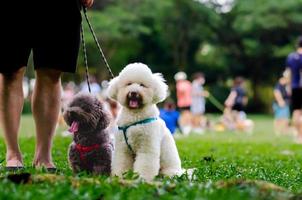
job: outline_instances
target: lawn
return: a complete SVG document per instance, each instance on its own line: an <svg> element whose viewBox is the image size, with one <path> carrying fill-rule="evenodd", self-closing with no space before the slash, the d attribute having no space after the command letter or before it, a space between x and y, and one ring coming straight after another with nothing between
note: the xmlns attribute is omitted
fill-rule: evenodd
<svg viewBox="0 0 302 200"><path fill-rule="evenodd" d="M302 146L293 143L291 137L274 137L272 126L272 118L265 116L252 116L255 123L255 130L253 135L227 132L219 133L208 132L202 135L194 134L187 137L176 137L177 144L184 168L196 168L194 175L194 180L190 181L186 175L171 179L159 178L152 184L145 183L136 178L135 174L130 173L125 175L125 181L116 178L98 177L92 177L85 174L73 175L68 166L66 152L72 138L59 136L65 127L58 128L57 135L54 142L53 154L55 162L60 170L57 176L45 175L44 171L37 171L30 168L34 150L33 123L31 116L23 116L20 141L22 150L24 154L25 165L29 166L26 171L31 173L33 177L29 183L20 185L13 183L5 178L0 179L0 199L109 199L235 199L301 199L302 185ZM3 139L0 139L0 161L5 156ZM0 175L4 177L8 174L2 170Z"/></svg>

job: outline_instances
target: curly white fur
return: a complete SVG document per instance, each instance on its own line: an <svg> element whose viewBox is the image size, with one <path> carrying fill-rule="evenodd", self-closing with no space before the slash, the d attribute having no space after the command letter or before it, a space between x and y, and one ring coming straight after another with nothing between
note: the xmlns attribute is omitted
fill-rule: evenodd
<svg viewBox="0 0 302 200"><path fill-rule="evenodd" d="M132 126L127 131L128 140L135 153L134 159L125 142L122 131L117 132L115 136L115 151L113 156L112 169L113 175L121 176L130 169L136 172L143 178L148 181L152 180L156 176L160 174L172 176L181 174L181 163L175 142L170 132L166 127L164 121L159 118L159 111L156 104L166 99L168 86L165 83L161 74L153 74L147 66L141 63L134 63L126 66L121 72L118 77L114 78L110 83L108 90L109 97L118 101L122 106L117 118L117 122L118 126L123 126L152 117L156 117L159 119L150 123ZM137 92L142 96L143 106L138 109L128 109L126 100L129 92Z"/></svg>

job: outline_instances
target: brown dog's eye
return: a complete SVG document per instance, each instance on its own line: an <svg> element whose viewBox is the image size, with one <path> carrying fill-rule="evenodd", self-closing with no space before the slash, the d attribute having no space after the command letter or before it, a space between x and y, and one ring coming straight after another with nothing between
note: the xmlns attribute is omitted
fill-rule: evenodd
<svg viewBox="0 0 302 200"><path fill-rule="evenodd" d="M141 83L140 86L143 87L147 87L145 85Z"/></svg>

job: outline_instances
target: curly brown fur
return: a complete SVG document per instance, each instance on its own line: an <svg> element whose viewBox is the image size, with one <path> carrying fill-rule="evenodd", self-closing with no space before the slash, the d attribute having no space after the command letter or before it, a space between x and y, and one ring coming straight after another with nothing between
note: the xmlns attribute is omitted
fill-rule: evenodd
<svg viewBox="0 0 302 200"><path fill-rule="evenodd" d="M69 162L74 172L79 172L84 171L95 174L110 175L111 170L112 148L112 144L110 140L108 131L106 129L110 122L109 114L104 108L103 103L93 96L88 94L77 94L68 105L64 112L64 119L71 128L74 133L73 140L69 148ZM76 147L90 148L90 151L81 151Z"/></svg>

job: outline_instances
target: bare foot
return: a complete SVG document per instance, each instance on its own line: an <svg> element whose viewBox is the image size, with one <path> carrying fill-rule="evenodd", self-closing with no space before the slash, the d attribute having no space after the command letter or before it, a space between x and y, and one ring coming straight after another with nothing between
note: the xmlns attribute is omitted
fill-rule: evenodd
<svg viewBox="0 0 302 200"><path fill-rule="evenodd" d="M50 152L46 150L42 151L41 148L37 148L35 154L33 162L33 167L38 168L56 168L52 160L52 157Z"/></svg>
<svg viewBox="0 0 302 200"><path fill-rule="evenodd" d="M47 168L56 168L56 167L52 161L47 159L35 159L33 162L33 166L36 168L44 168L42 167Z"/></svg>

